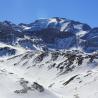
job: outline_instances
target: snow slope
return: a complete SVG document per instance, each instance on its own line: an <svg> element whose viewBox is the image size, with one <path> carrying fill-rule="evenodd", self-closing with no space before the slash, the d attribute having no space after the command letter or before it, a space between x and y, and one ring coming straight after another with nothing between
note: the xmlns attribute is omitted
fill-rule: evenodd
<svg viewBox="0 0 98 98"><path fill-rule="evenodd" d="M59 66L65 66L63 61L64 61L67 59L65 55L66 55L67 52L69 53L73 51L68 51L63 52L51 51L46 52L42 51L34 50L36 51L28 51L24 53L21 53L12 57L11 57L4 59L1 58L0 61L0 97L5 98L98 98L98 69L97 64L98 66L98 62L97 58L91 63L89 63L89 58L83 60L83 61L82 65L78 66L76 59L73 64L69 67L75 66L74 67L72 70L66 71L66 69L61 69L57 67L61 62L61 65ZM45 89L45 91L43 92L39 92L36 90L31 91L31 90L26 93L22 94L18 94L14 93L14 91L22 88L20 84L19 85L19 81L22 77L23 78L28 81L29 81L29 84L27 85L31 85L33 82L37 82L42 85ZM89 55L82 52L73 52L78 55L82 54L83 57Z"/></svg>

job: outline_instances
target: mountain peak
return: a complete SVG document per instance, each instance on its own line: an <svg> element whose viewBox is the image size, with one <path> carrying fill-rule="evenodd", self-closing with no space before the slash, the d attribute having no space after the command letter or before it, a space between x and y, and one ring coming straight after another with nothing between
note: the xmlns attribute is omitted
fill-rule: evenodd
<svg viewBox="0 0 98 98"><path fill-rule="evenodd" d="M48 49L69 49L75 47L82 47L83 50L87 52L89 51L90 52L96 51L98 48L95 43L97 40L93 38L97 38L97 34L98 28L95 28L93 29L88 25L87 24L72 20L64 18L56 17L51 17L53 18L43 19L39 19L34 21L34 22L27 24L22 23L18 25L16 25L9 21L5 21L0 23L0 41L9 44L14 44L14 45L18 44L23 47L27 49L41 49L43 48L47 50ZM91 41L88 41L88 39L92 39ZM94 48L90 48L92 47L92 45L94 45ZM23 36L27 36L26 38ZM92 41L93 39L94 41L94 43ZM94 44L92 44L89 42L91 42ZM28 38L30 39L27 39Z"/></svg>

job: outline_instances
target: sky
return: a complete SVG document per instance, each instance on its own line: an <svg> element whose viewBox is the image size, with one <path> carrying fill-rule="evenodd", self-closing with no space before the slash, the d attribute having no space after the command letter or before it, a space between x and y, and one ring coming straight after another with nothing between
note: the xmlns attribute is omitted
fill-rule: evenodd
<svg viewBox="0 0 98 98"><path fill-rule="evenodd" d="M98 27L98 0L0 0L0 21L9 20L7 21L12 21L12 22L17 24L20 23L30 23L37 19L44 18L58 17L72 19L70 20L74 20L89 24L90 25L93 27Z"/></svg>

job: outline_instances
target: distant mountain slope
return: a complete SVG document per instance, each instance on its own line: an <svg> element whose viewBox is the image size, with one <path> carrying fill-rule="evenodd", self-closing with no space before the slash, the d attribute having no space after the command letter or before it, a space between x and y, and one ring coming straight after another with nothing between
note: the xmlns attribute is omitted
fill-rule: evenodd
<svg viewBox="0 0 98 98"><path fill-rule="evenodd" d="M26 48L24 49L39 50L45 50L45 51L49 49L51 50L52 49L56 50L56 49L60 50L62 49L79 48L79 47L85 51L86 52L93 52L97 50L98 50L98 44L97 46L98 40L97 41L98 33L98 28L92 28L88 25L84 23L82 23L75 21L64 18L54 17L53 18L45 19L40 19L33 22L29 24L20 23L19 25L16 25L8 21L0 22L0 42L1 42L12 45L16 45Z"/></svg>

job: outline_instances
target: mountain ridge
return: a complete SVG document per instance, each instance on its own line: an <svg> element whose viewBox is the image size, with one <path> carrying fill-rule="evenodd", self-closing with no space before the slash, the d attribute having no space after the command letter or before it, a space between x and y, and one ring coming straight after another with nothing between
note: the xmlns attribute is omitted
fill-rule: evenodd
<svg viewBox="0 0 98 98"><path fill-rule="evenodd" d="M71 20L64 18L54 17L52 18L46 19L42 19L36 20L33 22L29 24L19 23L21 24L16 25L8 21L0 22L0 42L2 42L8 44L14 45L18 45L25 48L32 49L30 50L37 49L45 50L50 49L69 49L75 47L73 48L81 47L83 51L88 52L93 52L97 50L98 50L97 42L98 42L97 38L98 36L98 28L92 28L88 25L84 23L79 22L72 20ZM77 41L79 41L78 43L77 45ZM91 41L94 40L94 42ZM92 37L91 35L92 33Z"/></svg>

